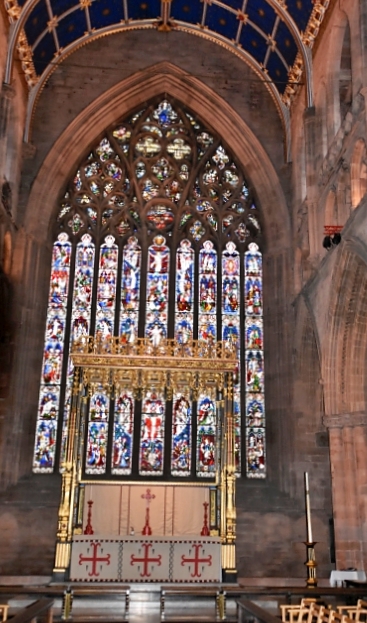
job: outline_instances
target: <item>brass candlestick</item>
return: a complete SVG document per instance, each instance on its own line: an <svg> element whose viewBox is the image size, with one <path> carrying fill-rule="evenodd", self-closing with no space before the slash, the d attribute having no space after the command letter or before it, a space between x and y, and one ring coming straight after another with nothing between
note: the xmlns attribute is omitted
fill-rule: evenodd
<svg viewBox="0 0 367 623"><path fill-rule="evenodd" d="M306 541L305 544L306 545L307 559L305 563L307 570L307 581L306 583L308 588L313 588L317 587L317 583L316 570L317 564L315 554L315 548L316 542L314 541L310 542Z"/></svg>

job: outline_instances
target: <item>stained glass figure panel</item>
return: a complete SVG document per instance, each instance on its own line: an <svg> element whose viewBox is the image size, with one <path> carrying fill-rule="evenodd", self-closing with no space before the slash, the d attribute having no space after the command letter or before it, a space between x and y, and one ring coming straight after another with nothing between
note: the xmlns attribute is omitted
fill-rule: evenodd
<svg viewBox="0 0 367 623"><path fill-rule="evenodd" d="M147 291L145 334L152 342L154 346L158 346L161 339L167 337L168 305L169 269L169 250L165 243L165 239L161 236L156 236L153 241L154 244L149 247L148 252Z"/></svg>
<svg viewBox="0 0 367 623"><path fill-rule="evenodd" d="M112 463L112 473L122 475L131 475L132 465L133 434L134 428L134 398L131 392L127 391L122 393L115 399L114 418L113 448Z"/></svg>
<svg viewBox="0 0 367 623"><path fill-rule="evenodd" d="M215 402L208 395L202 394L198 397L197 406L197 428L198 432L197 437L197 476L202 477L214 477L216 468L216 441L217 437L216 422L216 411Z"/></svg>
<svg viewBox="0 0 367 623"><path fill-rule="evenodd" d="M93 394L90 400L87 439L87 447L85 473L90 474L103 474L106 470L107 447L108 431L109 407L109 399L105 394L100 391Z"/></svg>
<svg viewBox="0 0 367 623"><path fill-rule="evenodd" d="M265 418L264 395L264 367L263 344L262 295L262 256L256 243L250 243L245 255L245 337L244 342L245 350L246 390L246 430L247 476L254 478L264 478L266 474L265 451Z"/></svg>
<svg viewBox="0 0 367 623"><path fill-rule="evenodd" d="M221 306L222 312L222 340L236 346L238 360L240 361L241 353L240 320L240 255L233 241L227 243L222 255L222 302ZM233 411L235 434L235 452L236 472L239 476L241 472L241 380L239 374L234 385L233 402Z"/></svg>
<svg viewBox="0 0 367 623"><path fill-rule="evenodd" d="M57 426L59 411L60 392L66 323L66 316L68 297L71 250L71 244L66 233L61 233L53 247L48 309L46 324L45 339L38 407L37 427L33 463L33 472L46 472L53 471L55 458Z"/></svg>
<svg viewBox="0 0 367 623"><path fill-rule="evenodd" d="M192 406L191 402L187 397L180 393L175 393L173 397L172 426L171 468L171 472L173 476L189 476L191 473L191 452L192 442L191 438L192 422Z"/></svg>
<svg viewBox="0 0 367 623"><path fill-rule="evenodd" d="M163 396L158 393L152 391L147 393L142 403L142 415L140 445L139 472L142 475L163 475L164 444L165 410L165 401Z"/></svg>
<svg viewBox="0 0 367 623"><path fill-rule="evenodd" d="M69 350L74 340L83 335L89 335L91 332L90 328L91 308L94 276L95 246L89 234L83 234L81 241L76 245L75 262L75 269L73 289L73 300L71 314L71 325ZM73 365L70 355L67 364L66 387L66 395L69 399L65 401L62 433L61 452L61 465L65 456L65 447L67 432L67 426L70 412L70 395L73 379Z"/></svg>

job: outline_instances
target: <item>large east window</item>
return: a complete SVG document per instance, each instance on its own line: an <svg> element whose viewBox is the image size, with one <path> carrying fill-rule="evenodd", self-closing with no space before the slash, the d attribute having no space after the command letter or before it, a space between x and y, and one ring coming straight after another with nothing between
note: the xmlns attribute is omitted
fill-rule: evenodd
<svg viewBox="0 0 367 623"><path fill-rule="evenodd" d="M73 340L86 335L117 336L128 343L144 336L157 345L161 339L174 338L183 343L193 339L230 341L236 344L239 364L234 394L234 405L237 472L253 478L266 476L265 437L261 229L260 219L253 195L239 166L223 140L208 128L194 115L169 98L156 100L107 131L93 147L74 175L61 202L56 220L33 466L34 472L53 472L63 461L74 367L69 354ZM197 394L176 392L169 398L151 388L138 397L127 387L111 397L102 386L89 398L85 441L84 472L86 476L126 478L214 478L216 469L217 402L202 387Z"/></svg>

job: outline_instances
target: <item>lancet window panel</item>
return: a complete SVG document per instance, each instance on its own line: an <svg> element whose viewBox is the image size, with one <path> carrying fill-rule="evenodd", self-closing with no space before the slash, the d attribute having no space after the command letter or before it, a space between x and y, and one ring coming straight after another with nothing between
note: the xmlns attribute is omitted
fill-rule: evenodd
<svg viewBox="0 0 367 623"><path fill-rule="evenodd" d="M182 346L194 339L235 343L239 360L233 403L237 473L253 478L266 476L262 291L261 218L252 192L239 166L222 139L179 103L167 97L157 99L107 130L76 171L61 200L56 217L46 332L40 390L34 460L34 472L51 472L63 465L70 412L73 366L70 352L73 341L81 336L94 335L104 339L118 335L123 342L132 343L139 337L149 338L156 347L162 339L175 338ZM137 395L123 382L112 390L102 384L91 391L85 411L84 473L98 477L135 478L214 478L219 464L218 434L220 411L219 397L204 387L190 388L189 374L168 394L162 392L158 378L152 378L151 387L141 387Z"/></svg>

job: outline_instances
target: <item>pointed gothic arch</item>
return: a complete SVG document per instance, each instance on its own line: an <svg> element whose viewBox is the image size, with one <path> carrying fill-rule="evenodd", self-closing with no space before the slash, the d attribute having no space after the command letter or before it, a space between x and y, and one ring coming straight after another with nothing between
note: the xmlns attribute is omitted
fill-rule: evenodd
<svg viewBox="0 0 367 623"><path fill-rule="evenodd" d="M267 249L274 250L288 248L290 243L290 219L284 193L273 165L265 150L244 120L215 92L192 75L167 62L163 62L147 68L122 81L104 93L78 115L58 139L50 150L41 167L30 192L25 219L25 228L36 239L45 243L49 239L52 216L50 210L55 210L66 180L71 176L82 155L86 153L93 140L118 119L123 117L145 102L159 95L167 93L205 120L216 133L224 137L228 146L236 157L256 192L259 207L262 208ZM39 219L34 219L35 213Z"/></svg>

